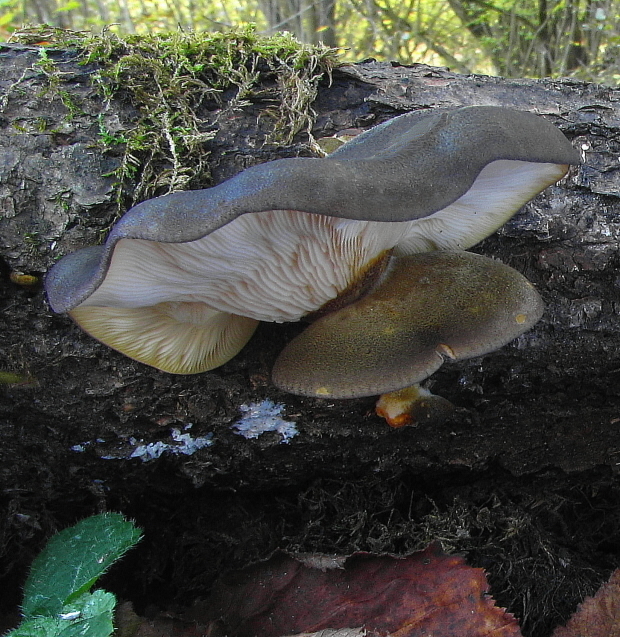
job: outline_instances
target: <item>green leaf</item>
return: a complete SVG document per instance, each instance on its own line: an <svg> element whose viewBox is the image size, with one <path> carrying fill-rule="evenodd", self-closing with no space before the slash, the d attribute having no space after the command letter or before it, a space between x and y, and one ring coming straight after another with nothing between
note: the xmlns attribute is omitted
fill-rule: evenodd
<svg viewBox="0 0 620 637"><path fill-rule="evenodd" d="M92 593L84 593L73 601L63 606L60 616L64 618L79 613L82 618L91 618L105 612L110 612L114 609L116 602L115 594L99 589Z"/></svg>
<svg viewBox="0 0 620 637"><path fill-rule="evenodd" d="M76 0L70 0L70 1L61 6L56 8L56 12L66 12L82 7L81 3Z"/></svg>
<svg viewBox="0 0 620 637"><path fill-rule="evenodd" d="M24 622L16 629L8 633L5 637L109 637L113 631L113 613L116 602L115 595L102 590L97 590L93 594L85 593L69 604L65 605L56 617L38 617Z"/></svg>
<svg viewBox="0 0 620 637"><path fill-rule="evenodd" d="M58 619L49 617L41 617L22 622L19 627L7 633L4 637L57 637L64 626L62 621Z"/></svg>
<svg viewBox="0 0 620 637"><path fill-rule="evenodd" d="M99 577L118 559L140 539L140 532L132 523L125 520L122 515L115 513L106 513L87 518L52 537L44 549L35 559L24 588L23 614L26 620L41 615L58 616L65 605L75 600L91 588Z"/></svg>
<svg viewBox="0 0 620 637"><path fill-rule="evenodd" d="M0 17L0 26L4 26L8 25L12 22L16 15L16 12L12 12L10 11L1 16Z"/></svg>
<svg viewBox="0 0 620 637"><path fill-rule="evenodd" d="M107 637L113 633L113 613L116 602L115 596L111 593L101 590L97 590L92 593L85 593L71 603L64 606L59 616L69 622L59 634L58 637Z"/></svg>
<svg viewBox="0 0 620 637"><path fill-rule="evenodd" d="M112 618L112 612L105 614L101 614L92 618L76 621L59 633L57 637L108 637L113 633L114 629Z"/></svg>

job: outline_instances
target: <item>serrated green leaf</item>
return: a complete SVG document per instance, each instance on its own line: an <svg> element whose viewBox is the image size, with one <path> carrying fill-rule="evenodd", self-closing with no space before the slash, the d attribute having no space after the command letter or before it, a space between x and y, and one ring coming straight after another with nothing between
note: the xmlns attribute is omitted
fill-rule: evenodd
<svg viewBox="0 0 620 637"><path fill-rule="evenodd" d="M105 612L110 612L114 610L116 602L115 594L99 589L92 593L84 593L73 601L63 606L60 617L70 617L77 613L83 618L89 618L94 617Z"/></svg>
<svg viewBox="0 0 620 637"><path fill-rule="evenodd" d="M59 637L60 634L64 627L61 621L55 618L49 617L40 617L28 621L22 622L19 627L7 633L4 637Z"/></svg>
<svg viewBox="0 0 620 637"><path fill-rule="evenodd" d="M64 606L90 589L111 564L118 559L140 539L140 532L132 523L125 520L122 515L115 513L106 513L87 518L52 537L44 549L35 559L24 588L23 614L26 619L41 615L56 616L61 613Z"/></svg>
<svg viewBox="0 0 620 637"><path fill-rule="evenodd" d="M113 619L113 614L111 612L101 614L91 618L81 620L74 622L57 635L57 637L108 637L114 632Z"/></svg>
<svg viewBox="0 0 620 637"><path fill-rule="evenodd" d="M113 631L113 612L117 601L113 594L102 590L97 590L93 593L84 593L73 602L65 605L56 617L38 617L24 622L16 629L9 633L4 637L109 637Z"/></svg>
<svg viewBox="0 0 620 637"><path fill-rule="evenodd" d="M68 624L57 637L107 637L113 633L113 613L116 602L115 596L111 593L101 590L97 590L92 593L84 593L74 601L63 606L60 618L67 618Z"/></svg>
<svg viewBox="0 0 620 637"><path fill-rule="evenodd" d="M107 613L103 613L94 617L73 622L57 635L59 637L109 637L114 631L112 611Z"/></svg>

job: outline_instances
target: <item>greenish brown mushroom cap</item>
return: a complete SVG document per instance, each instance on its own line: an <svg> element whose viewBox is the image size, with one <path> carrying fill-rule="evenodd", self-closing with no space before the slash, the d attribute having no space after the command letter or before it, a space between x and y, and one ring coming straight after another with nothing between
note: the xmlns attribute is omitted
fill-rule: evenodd
<svg viewBox="0 0 620 637"><path fill-rule="evenodd" d="M520 335L539 320L543 311L542 300L529 281L515 270L497 261L472 253L439 251L394 259L385 277L374 291L355 303L317 320L286 346L278 358L273 370L273 382L281 389L297 394L320 397L349 398L381 394L420 382L438 369L446 359L458 360L479 356L497 349Z"/></svg>

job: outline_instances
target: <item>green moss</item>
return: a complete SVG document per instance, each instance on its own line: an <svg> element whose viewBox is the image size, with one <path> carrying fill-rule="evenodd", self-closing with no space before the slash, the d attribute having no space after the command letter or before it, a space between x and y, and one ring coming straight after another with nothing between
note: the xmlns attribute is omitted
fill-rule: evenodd
<svg viewBox="0 0 620 637"><path fill-rule="evenodd" d="M92 79L103 100L121 99L130 101L138 113L135 121L125 129L110 131L104 115L99 117L100 145L101 151L121 154L120 166L112 173L116 179L119 212L129 205L158 194L209 185L209 143L215 135L215 127L199 115L201 107L224 108L229 113L247 107L254 100L268 100L271 106L263 110L263 115L272 119L271 133L266 143L288 144L298 132L311 129L315 114L312 107L321 78L329 74L338 61L335 50L301 44L289 34L279 34L269 37L259 36L252 27L221 33L167 33L154 35L121 37L108 30L97 35L69 32L44 26L14 34L13 39L41 46L38 67L48 78L49 90L61 99L72 116L81 110L59 86L61 75L48 52L49 48L77 49L81 63L98 65Z"/></svg>
<svg viewBox="0 0 620 637"><path fill-rule="evenodd" d="M38 232L30 232L24 233L23 237L24 243L33 248L37 248L42 244L42 240Z"/></svg>
<svg viewBox="0 0 620 637"><path fill-rule="evenodd" d="M6 384L7 385L22 385L33 384L34 380L29 375L25 374L21 374L0 370L0 385Z"/></svg>

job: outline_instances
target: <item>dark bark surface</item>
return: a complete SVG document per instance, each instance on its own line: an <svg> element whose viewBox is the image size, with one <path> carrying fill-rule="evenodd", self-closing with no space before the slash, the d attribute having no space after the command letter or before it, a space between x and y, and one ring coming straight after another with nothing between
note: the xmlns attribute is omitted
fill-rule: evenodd
<svg viewBox="0 0 620 637"><path fill-rule="evenodd" d="M47 78L37 66L37 49L10 45L0 49L0 83L3 112L0 116L0 370L29 378L27 382L0 385L0 497L6 513L0 536L5 555L0 575L16 591L8 603L17 603L17 585L32 554L52 530L105 507L125 512L145 527L148 537L135 558L127 558L140 584L121 592L144 603L153 582L168 581L170 597L204 595L214 574L225 565L238 566L279 546L308 550L406 550L428 539L416 524L435 509L453 512L457 500L472 517L513 506L536 527L555 558L532 587L542 595L551 576L562 599L539 622L525 616L526 628L541 635L620 561L617 505L620 498L616 477L620 461L620 319L619 90L570 80L540 81L457 75L444 69L370 62L337 70L319 92L314 137L331 136L346 128L366 128L411 109L490 104L532 111L552 121L583 151L584 163L525 207L505 227L474 249L519 269L539 288L548 309L538 326L490 356L444 366L427 384L435 392L458 406L450 421L393 430L374 414L374 398L340 401L302 398L278 392L269 382L270 369L283 343L299 331L299 325L262 325L248 346L226 366L197 376L171 376L127 359L83 334L67 317L51 314L40 285L26 287L10 279L11 272L41 276L60 255L97 241L116 215L111 173L120 159L99 145L100 119L111 132L130 125L134 112L122 99L105 105L88 82L92 68L77 65L71 52L52 53L62 70L62 87L81 107L71 116L60 98L42 93ZM210 152L214 184L250 165L278 157L312 153L302 137L288 149L262 145L270 122L257 116L265 106L258 100L229 118L205 109L204 120L221 122ZM283 404L283 418L295 422L298 434L285 444L276 431L248 440L230 427L242 417L240 406L268 400ZM514 558L502 544L485 553L482 544L453 541L448 547L468 551L494 574L503 604L513 603L501 561ZM211 444L188 455L168 453L146 463L130 455L141 446L159 442L174 446L173 429L197 439L211 437ZM567 564L588 572L572 590L570 570L558 584L556 569L568 552ZM515 601L514 610L525 615L524 605ZM384 528L382 539L369 537Z"/></svg>

